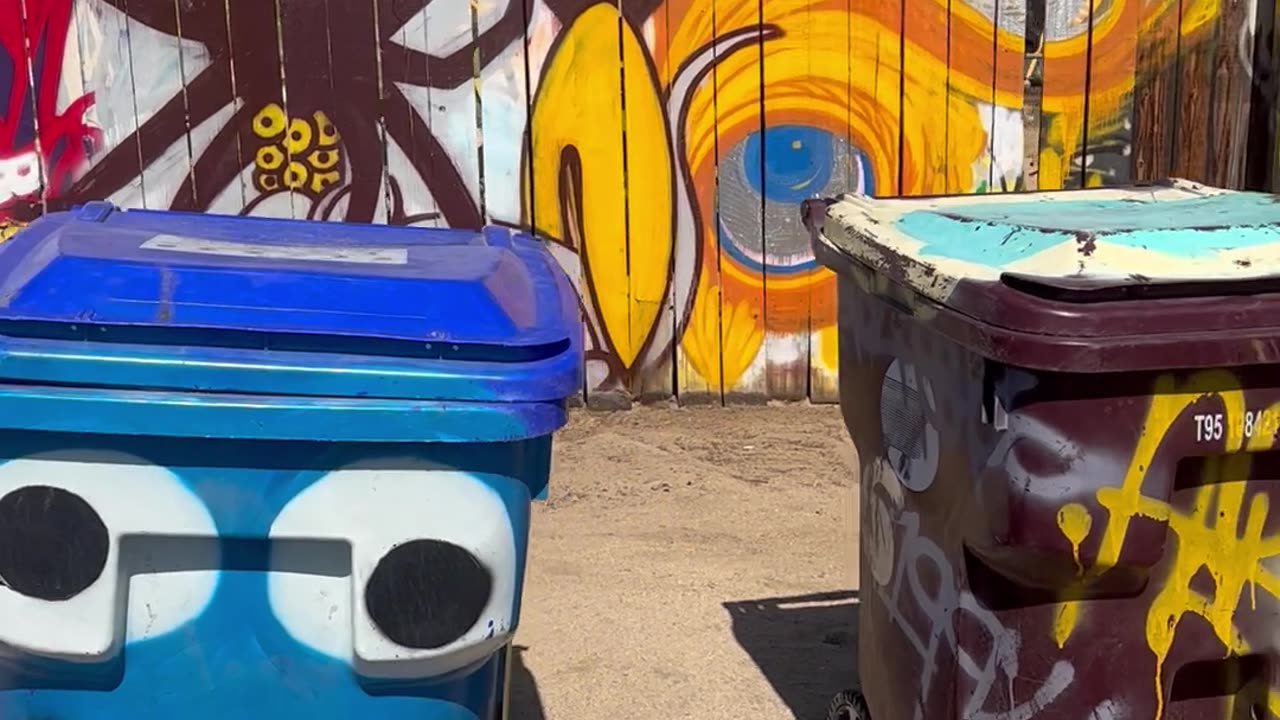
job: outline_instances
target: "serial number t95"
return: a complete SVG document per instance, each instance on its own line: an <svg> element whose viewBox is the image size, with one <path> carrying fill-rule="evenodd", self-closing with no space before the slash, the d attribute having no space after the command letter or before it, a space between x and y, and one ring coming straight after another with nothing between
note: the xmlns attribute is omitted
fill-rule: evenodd
<svg viewBox="0 0 1280 720"><path fill-rule="evenodd" d="M1245 411L1243 418L1243 438L1247 440L1257 435L1269 436L1275 434L1278 426L1276 413L1265 410ZM1225 432L1225 421L1223 413L1194 414L1196 442L1211 442L1221 440Z"/></svg>

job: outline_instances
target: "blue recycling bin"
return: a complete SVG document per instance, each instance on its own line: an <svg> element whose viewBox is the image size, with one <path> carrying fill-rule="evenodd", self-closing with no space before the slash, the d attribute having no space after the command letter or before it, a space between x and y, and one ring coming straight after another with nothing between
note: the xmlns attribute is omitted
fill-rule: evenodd
<svg viewBox="0 0 1280 720"><path fill-rule="evenodd" d="M539 241L504 228L456 231L327 224L118 209L97 203L42 218L0 247L0 718L6 720L237 719L490 720L503 714L509 644L519 616L531 501L548 483L552 433L566 421L565 399L581 387L578 297Z"/></svg>

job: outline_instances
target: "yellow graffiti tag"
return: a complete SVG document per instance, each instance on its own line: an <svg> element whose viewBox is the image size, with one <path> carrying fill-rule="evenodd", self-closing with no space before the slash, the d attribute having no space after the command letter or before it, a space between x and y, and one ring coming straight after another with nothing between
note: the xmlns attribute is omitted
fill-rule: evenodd
<svg viewBox="0 0 1280 720"><path fill-rule="evenodd" d="M1079 576L1084 576L1084 568L1080 558L1080 546L1088 536L1092 525L1092 518L1085 507L1076 503L1069 503L1061 507L1057 515L1057 522L1061 531L1071 544L1073 557ZM1054 639L1059 649L1063 648L1077 621L1079 612L1079 603L1075 601L1067 601L1060 605L1055 613L1053 632Z"/></svg>
<svg viewBox="0 0 1280 720"><path fill-rule="evenodd" d="M541 80L530 121L532 139L523 188L527 222L535 222L539 233L565 243L577 237L586 277L605 338L623 365L632 367L662 312L672 254L674 168L671 159L661 92L651 74L643 40L629 23L619 23L617 5L599 2L583 12L562 34ZM619 73L619 56L626 73Z"/></svg>
<svg viewBox="0 0 1280 720"><path fill-rule="evenodd" d="M1108 514L1095 563L1084 574L1082 583L1090 583L1118 563L1130 523L1139 517L1165 522L1176 540L1170 569L1148 611L1145 627L1146 640L1156 659L1157 718L1163 713L1163 667L1180 623L1189 614L1204 618L1231 655L1249 652L1246 641L1234 625L1234 612L1247 585L1252 607L1256 605L1256 588L1280 598L1280 577L1262 565L1266 559L1280 555L1280 536L1262 537L1269 506L1268 495L1257 493L1245 503L1245 492L1252 456L1243 452L1269 449L1272 445L1279 402L1260 413L1262 425L1251 425L1258 416L1247 412L1243 393L1235 377L1225 370L1198 372L1180 389L1169 376L1158 380L1148 413L1121 486L1098 489L1095 497ZM1190 406L1208 395L1218 398L1223 406L1223 455L1206 458L1201 484L1189 512L1178 511L1167 502L1141 494L1147 472L1167 432ZM1059 525L1078 557L1079 544L1088 536L1089 525L1065 507L1059 514ZM1064 603L1055 619L1054 638L1062 646L1075 622L1075 603ZM1192 579L1203 570L1214 582L1212 599L1191 588ZM1273 692L1270 707L1280 707ZM1243 535L1238 531L1243 517Z"/></svg>
<svg viewBox="0 0 1280 720"><path fill-rule="evenodd" d="M24 226L24 225L15 222L7 221L0 221L0 242L6 241L18 233Z"/></svg>

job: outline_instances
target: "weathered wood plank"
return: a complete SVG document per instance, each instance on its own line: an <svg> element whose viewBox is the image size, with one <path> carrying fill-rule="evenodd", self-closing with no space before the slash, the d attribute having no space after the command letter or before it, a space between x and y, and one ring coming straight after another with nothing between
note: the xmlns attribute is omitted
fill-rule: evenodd
<svg viewBox="0 0 1280 720"><path fill-rule="evenodd" d="M1085 122L1085 108L1088 79L1088 39L1092 4L1075 0L1046 0L1041 91L1041 133L1039 145L1038 190L1052 190L1083 186L1080 166L1083 149Z"/></svg>
<svg viewBox="0 0 1280 720"><path fill-rule="evenodd" d="M793 79L804 65L797 66L814 46L808 8L796 8L782 4L762 2L762 23L785 27L790 43L785 51L775 53L766 48L762 58L761 85L764 127L757 141L747 141L748 158L758 155L763 175L757 189L763 200L763 218L760 262L763 281L765 381L767 396L779 400L799 400L808 396L810 307L808 284L791 276L791 264L806 252L809 238L799 221L797 186L831 169L822 166L832 157L830 138L819 128L787 122L785 108L774 99L773 89Z"/></svg>
<svg viewBox="0 0 1280 720"><path fill-rule="evenodd" d="M1196 181L1209 182L1210 119L1214 73L1213 60L1216 53L1216 41L1213 24L1197 28L1182 28L1177 97L1177 117L1175 123L1173 144L1173 173L1177 176ZM1185 13L1192 0L1182 0L1180 15Z"/></svg>
<svg viewBox="0 0 1280 720"><path fill-rule="evenodd" d="M692 301L674 302L678 336L675 348L677 400L682 407L723 403L720 307L722 296L718 234L716 138L718 129L714 101L722 49L707 42L717 34L714 2L703 0L678 0L664 3L659 15L663 82L673 97L668 100L676 124L672 126L676 164L688 168L689 178L676 181L689 183L692 222L690 244L696 267ZM682 242L678 229L673 242Z"/></svg>
<svg viewBox="0 0 1280 720"><path fill-rule="evenodd" d="M725 403L760 403L768 400L767 357L765 346L766 311L765 274L762 261L767 249L764 221L764 165L763 150L765 126L762 94L764 78L764 40L744 40L742 46L716 63L715 138L718 162L717 213L721 278L721 360ZM737 0L713 0L717 35L758 27L763 21L763 3Z"/></svg>
<svg viewBox="0 0 1280 720"><path fill-rule="evenodd" d="M1250 70L1253 56L1254 28L1256 21L1256 4L1251 0L1221 0L1217 22L1217 44L1214 62L1211 107L1210 143L1214 150L1209 159L1208 179L1211 183L1220 187L1239 188L1243 185L1249 138L1249 119L1252 97Z"/></svg>
<svg viewBox="0 0 1280 720"><path fill-rule="evenodd" d="M1142 0L1140 7L1145 29L1137 39L1132 165L1132 178L1139 182L1150 182L1168 178L1172 170L1174 127L1177 115L1178 5L1167 0Z"/></svg>

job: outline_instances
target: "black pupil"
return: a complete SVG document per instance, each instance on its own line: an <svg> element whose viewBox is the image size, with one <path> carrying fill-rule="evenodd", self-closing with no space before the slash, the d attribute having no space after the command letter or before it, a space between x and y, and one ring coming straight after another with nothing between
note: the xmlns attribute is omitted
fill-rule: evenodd
<svg viewBox="0 0 1280 720"><path fill-rule="evenodd" d="M17 592L30 597L50 601L69 600L89 587L101 576L106 564L109 546L109 532L97 512L82 498L64 489L45 486L27 486L11 491L0 499L0 582Z"/></svg>
<svg viewBox="0 0 1280 720"><path fill-rule="evenodd" d="M367 611L374 623L389 640L403 647L418 649L437 649L458 640L476 624L489 600L492 589L492 575L471 552L456 545L441 540L416 540L395 547L380 560L369 580L365 592Z"/></svg>

